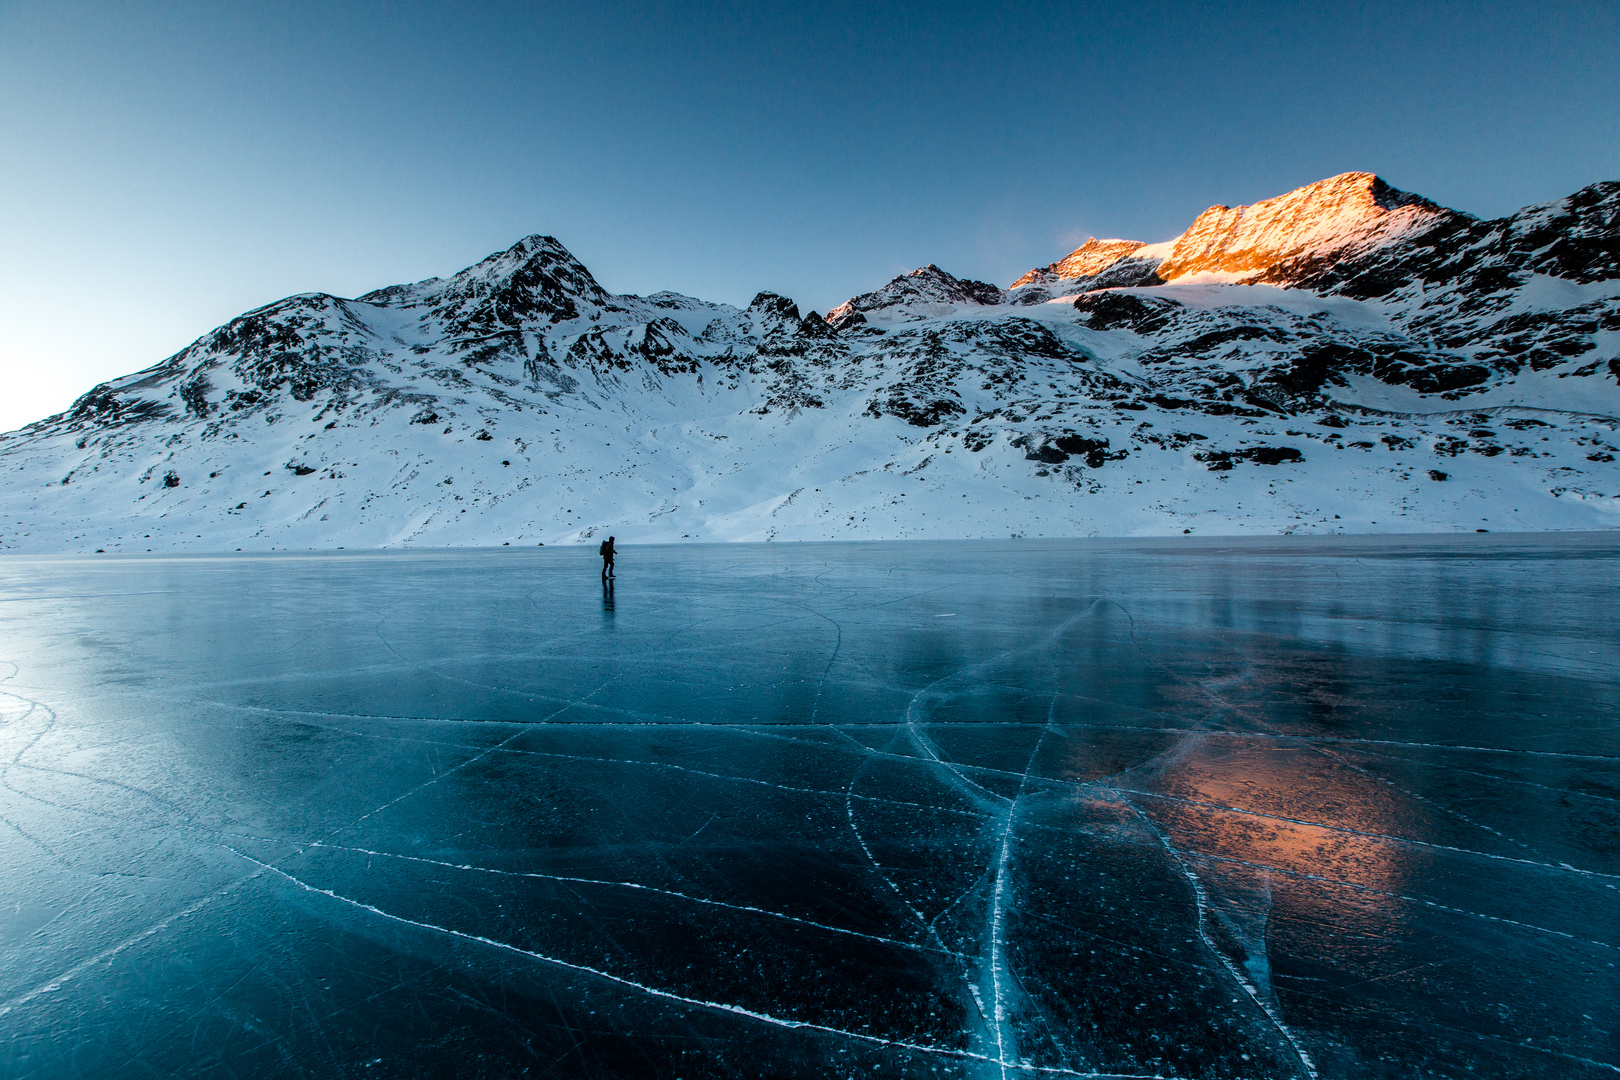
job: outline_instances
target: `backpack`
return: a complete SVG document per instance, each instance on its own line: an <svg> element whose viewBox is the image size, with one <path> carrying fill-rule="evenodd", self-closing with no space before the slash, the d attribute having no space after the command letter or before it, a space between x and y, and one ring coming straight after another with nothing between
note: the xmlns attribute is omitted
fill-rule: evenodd
<svg viewBox="0 0 1620 1080"><path fill-rule="evenodd" d="M599 555L605 557L611 553L611 550L607 541L603 541L599 547Z"/></svg>

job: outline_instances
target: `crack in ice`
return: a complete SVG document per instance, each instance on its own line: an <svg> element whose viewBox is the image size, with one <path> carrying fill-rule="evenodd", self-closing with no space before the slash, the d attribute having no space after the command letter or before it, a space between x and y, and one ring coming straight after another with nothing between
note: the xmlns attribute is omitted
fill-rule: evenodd
<svg viewBox="0 0 1620 1080"><path fill-rule="evenodd" d="M1117 791L1119 798L1144 824L1171 857L1179 872L1194 891L1197 936L1254 1004L1261 1010L1293 1050L1310 1080L1317 1080L1318 1073L1313 1061L1273 1006L1262 998L1258 988L1239 971L1237 967L1215 943L1207 931L1205 911L1210 907L1207 893L1197 875L1185 864L1182 852L1169 842L1149 817L1126 798L1124 791Z"/></svg>
<svg viewBox="0 0 1620 1080"><path fill-rule="evenodd" d="M387 920L507 952L609 982L658 999L719 1012L781 1028L819 1033L902 1050L998 1065L1024 1072L1075 1077L1087 1080L1124 1080L1124 1074L1100 1074L1053 1067L1001 1061L970 1051L893 1039L775 1015L738 1005L687 996L582 964L576 963L487 937L412 919L307 883L279 868L234 849L228 849L241 858L281 877L297 887L313 894L324 896ZM1131 1080L1150 1080L1146 1076Z"/></svg>
<svg viewBox="0 0 1620 1080"><path fill-rule="evenodd" d="M651 893L698 904L765 916L817 929L919 952L940 953L960 959L959 953L831 925L751 905L737 904L692 895L639 883L528 871L513 871L388 852L315 841L304 847L342 851L439 866L446 868L501 876L620 888Z"/></svg>

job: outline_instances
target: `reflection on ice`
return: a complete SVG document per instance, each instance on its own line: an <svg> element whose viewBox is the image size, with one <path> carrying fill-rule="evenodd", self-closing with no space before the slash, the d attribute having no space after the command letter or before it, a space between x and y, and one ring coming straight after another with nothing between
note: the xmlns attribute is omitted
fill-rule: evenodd
<svg viewBox="0 0 1620 1080"><path fill-rule="evenodd" d="M1600 538L1465 538L1441 541L821 545L627 550L598 604L595 559L573 552L0 561L0 1008L5 1076L125 1075L216 1070L259 1075L853 1075L1286 1077L1611 1075L1618 1070L1620 742L1613 621L1620 545Z"/></svg>

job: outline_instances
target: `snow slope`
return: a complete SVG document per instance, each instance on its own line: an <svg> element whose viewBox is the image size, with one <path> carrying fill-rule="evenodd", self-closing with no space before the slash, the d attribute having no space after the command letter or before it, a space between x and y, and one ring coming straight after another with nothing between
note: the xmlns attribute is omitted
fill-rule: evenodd
<svg viewBox="0 0 1620 1080"><path fill-rule="evenodd" d="M0 550L143 551L590 542L611 533L623 543L659 541L1611 528L1620 523L1620 240L1620 184L1606 184L1487 223L1391 189L1370 174L1347 174L1244 209L1213 208L1170 244L1099 241L1003 290L925 266L818 318L769 293L742 309L667 293L644 297L612 295L553 238L533 236L457 274L346 299L305 293L244 314L156 366L90 390L69 411L0 437Z"/></svg>

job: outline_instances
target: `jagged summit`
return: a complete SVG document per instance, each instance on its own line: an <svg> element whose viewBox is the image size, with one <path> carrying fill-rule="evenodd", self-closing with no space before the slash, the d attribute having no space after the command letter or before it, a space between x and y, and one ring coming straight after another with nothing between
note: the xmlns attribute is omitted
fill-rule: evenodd
<svg viewBox="0 0 1620 1080"><path fill-rule="evenodd" d="M1527 270L1588 283L1620 277L1620 180L1594 183L1565 198L1525 208L1508 218L1502 230L1502 245L1526 254Z"/></svg>
<svg viewBox="0 0 1620 1080"><path fill-rule="evenodd" d="M842 330L869 321L869 316L890 318L906 321L940 315L948 308L962 304L985 305L1000 304L1004 298L1004 292L993 284L967 279L958 279L932 263L893 279L879 290L857 296L828 312L825 320L836 329Z"/></svg>
<svg viewBox="0 0 1620 1080"><path fill-rule="evenodd" d="M1142 242L1116 239L1100 239L1093 237L1062 259L1047 266L1029 271L1012 284L1013 290L1029 285L1095 276L1114 263L1133 254L1146 245Z"/></svg>
<svg viewBox="0 0 1620 1080"><path fill-rule="evenodd" d="M450 281L460 286L482 281L494 282L510 280L525 273L550 273L575 294L606 297L606 293L583 264L556 238L548 235L533 234L524 238L505 251L493 254L454 276Z"/></svg>
<svg viewBox="0 0 1620 1080"><path fill-rule="evenodd" d="M1313 183L1280 196L1244 206L1214 205L1199 215L1184 233L1164 243L1092 239L1058 262L1028 272L1012 284L1016 301L1032 304L1059 295L1112 287L1148 286L1186 280L1289 282L1292 264L1320 265L1366 252L1437 227L1468 223L1474 219L1393 187L1372 173L1350 172Z"/></svg>
<svg viewBox="0 0 1620 1080"><path fill-rule="evenodd" d="M555 322L576 317L581 303L595 308L607 304L611 298L590 273L555 237L533 234L446 279L435 279L369 294L362 299L404 308L432 307L442 317L467 321L489 332L515 328L525 321ZM481 316L473 309L486 308Z"/></svg>
<svg viewBox="0 0 1620 1080"><path fill-rule="evenodd" d="M1352 172L1332 177L1252 205L1233 207L1216 205L1203 212L1176 241L1157 271L1162 281L1171 282L1200 274L1221 275L1231 281L1260 272L1307 251L1383 244L1426 227L1439 217L1458 215L1423 198L1394 188L1372 173Z"/></svg>

